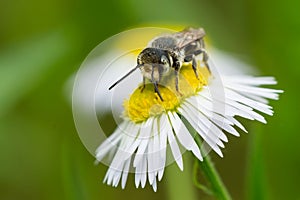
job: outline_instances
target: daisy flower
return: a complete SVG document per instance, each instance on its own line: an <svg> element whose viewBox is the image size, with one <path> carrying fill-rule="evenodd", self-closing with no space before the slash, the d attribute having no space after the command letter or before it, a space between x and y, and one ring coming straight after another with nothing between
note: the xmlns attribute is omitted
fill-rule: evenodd
<svg viewBox="0 0 300 200"><path fill-rule="evenodd" d="M129 171L134 170L136 187L145 187L147 180L154 190L157 191L157 182L162 179L167 162L168 150L180 169L183 170L183 163L182 154L185 150L190 151L202 162L204 155L195 141L194 136L187 127L191 126L207 145L222 158L222 149L228 140L226 134L231 134L235 136L239 136L237 129L247 132L243 125L236 119L237 116L248 119L266 123L265 119L261 114L273 115L272 107L268 105L268 99L277 100L281 90L269 89L260 86L267 85L274 85L277 81L272 77L256 77L244 75L220 75L216 67L208 71L199 58L197 69L199 77L195 76L191 64L184 64L180 70L179 81L180 94L177 92L174 85L175 79L172 75L164 78L158 87L163 100L155 93L153 84L147 84L143 90L142 85L138 86L124 103L123 120L113 133L96 149L96 159L100 162L108 153L112 160L104 180L109 185L116 187L121 181L121 188L125 187Z"/></svg>

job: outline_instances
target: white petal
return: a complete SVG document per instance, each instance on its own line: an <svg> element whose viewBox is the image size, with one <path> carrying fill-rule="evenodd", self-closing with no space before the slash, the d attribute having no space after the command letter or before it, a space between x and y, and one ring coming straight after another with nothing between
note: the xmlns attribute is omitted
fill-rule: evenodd
<svg viewBox="0 0 300 200"><path fill-rule="evenodd" d="M214 122L221 128L229 133L233 134L231 135L239 136L239 133L231 126L223 122L217 121Z"/></svg>
<svg viewBox="0 0 300 200"><path fill-rule="evenodd" d="M182 108L189 113L190 116L202 130L208 143L214 145L215 143L221 147L224 147L224 145L220 139L218 135L216 135L216 133L211 131L215 126L211 121L204 116L201 112L196 109L194 109L192 105L190 105L182 104Z"/></svg>
<svg viewBox="0 0 300 200"><path fill-rule="evenodd" d="M109 174L110 174L110 169L108 169L103 180L103 183L107 182Z"/></svg>
<svg viewBox="0 0 300 200"><path fill-rule="evenodd" d="M171 122L174 129L176 135L180 143L188 150L192 151L195 156L200 160L202 161L203 159L200 152L199 148L196 143L194 139L189 132L185 126L176 113L170 113L169 116Z"/></svg>
<svg viewBox="0 0 300 200"><path fill-rule="evenodd" d="M142 169L141 180L141 184L142 188L144 188L146 184L147 178L147 163L146 156L144 156L142 160Z"/></svg>
<svg viewBox="0 0 300 200"><path fill-rule="evenodd" d="M111 172L107 178L107 184L113 184L113 186L117 185L120 179L122 170L123 170L124 162L122 159L120 159L124 153L122 150L118 150L111 164L110 165L109 170L111 170Z"/></svg>
<svg viewBox="0 0 300 200"><path fill-rule="evenodd" d="M112 186L117 187L121 177L122 173L122 171L116 171L116 172L113 179Z"/></svg>
<svg viewBox="0 0 300 200"><path fill-rule="evenodd" d="M161 154L162 158L163 156L165 157L167 145L167 133L170 129L172 127L168 126L168 121L167 116L168 115L164 114L160 117L159 124L160 141L160 149L162 149Z"/></svg>
<svg viewBox="0 0 300 200"><path fill-rule="evenodd" d="M236 110L231 108L233 107L229 105L227 105L225 103L218 101L216 97L215 96L213 100L207 92L207 90L202 91L204 92L201 91L197 97L195 97L199 103L196 105L202 105L210 111L223 115L230 116L235 116L236 114ZM206 102L207 106L204 105L203 102Z"/></svg>
<svg viewBox="0 0 300 200"><path fill-rule="evenodd" d="M253 116L255 120L259 121L265 124L267 123L264 117L261 115L253 111L251 111L251 115Z"/></svg>
<svg viewBox="0 0 300 200"><path fill-rule="evenodd" d="M201 114L202 110L199 110L194 106L195 104L189 104L191 105L185 107L187 109L189 109L189 107L194 107L194 109L196 109L201 113L198 113L198 116L201 121L202 118L203 124L207 125L208 128L213 129L212 133L214 133L219 130L218 129L218 128L214 126L214 124L215 124L226 131L236 136L239 136L239 133L231 126L232 124L230 121L225 119L225 121L222 117L216 118L208 118L210 117L206 115L205 117ZM217 137L220 138L222 137L226 139L223 141L227 141L227 137L224 137L224 135L222 131L219 131ZM224 106L229 107L229 105L224 102L223 101ZM213 121L215 123L213 124L211 123L206 117ZM223 145L218 142L217 143L218 145L222 147ZM245 110L250 109L251 112L251 108L244 108ZM252 115L248 113L248 111L243 111L249 114L247 115ZM190 108L190 112L192 113L192 111ZM216 139L214 138L210 137L214 140ZM200 105L198 104L200 103L197 104L195 105ZM233 104L235 103L234 101ZM183 107L185 106L181 106ZM216 141L218 141L217 139Z"/></svg>
<svg viewBox="0 0 300 200"><path fill-rule="evenodd" d="M232 82L240 84L251 85L273 85L277 84L277 82L274 77L262 77L244 76L223 76L222 78L224 82Z"/></svg>
<svg viewBox="0 0 300 200"><path fill-rule="evenodd" d="M121 185L122 189L126 188L125 187L128 175L131 161L131 157L125 162L122 176Z"/></svg>
<svg viewBox="0 0 300 200"><path fill-rule="evenodd" d="M263 97L271 99L277 100L279 95L276 93L280 93L284 92L282 90L278 90L266 88L255 87L251 86L245 86L238 84L230 83L226 83L226 87L227 87L236 91L239 91L244 93L248 93Z"/></svg>
<svg viewBox="0 0 300 200"><path fill-rule="evenodd" d="M122 149L125 149L126 146L124 145L128 145L129 141L132 138L126 137L125 136L117 151L110 165L110 168L114 168L113 169L118 171L122 171L123 165L125 161L124 158L128 157L132 155Z"/></svg>
<svg viewBox="0 0 300 200"><path fill-rule="evenodd" d="M127 127L129 123L128 122L124 122L120 124L111 136L110 136L97 148L96 153L96 158L99 162L113 147L117 146L117 144L121 139L123 135L122 133Z"/></svg>
<svg viewBox="0 0 300 200"><path fill-rule="evenodd" d="M160 155L162 150L160 148L159 133L158 120L157 118L154 122L153 127L153 163L153 167L155 171L155 175L157 174L158 170L161 165L161 162L162 160Z"/></svg>
<svg viewBox="0 0 300 200"><path fill-rule="evenodd" d="M157 185L156 178L154 178L152 186L155 193L157 190Z"/></svg>
<svg viewBox="0 0 300 200"><path fill-rule="evenodd" d="M126 137L126 139L123 151L126 152L126 153L122 159L125 160L126 160L131 156L132 156L135 151L140 143L140 140L136 137L139 135L140 131L140 126L139 126L135 124L131 123L132 124L130 128L129 130L128 128L128 133L124 136L124 140Z"/></svg>
<svg viewBox="0 0 300 200"><path fill-rule="evenodd" d="M210 147L221 157L223 157L223 155L221 151L216 143L216 141L213 141L204 133L207 132L206 127L197 119L196 119L189 113L184 109L180 108L178 108L178 110L187 120L197 132ZM195 121L198 120L197 122Z"/></svg>
<svg viewBox="0 0 300 200"><path fill-rule="evenodd" d="M176 140L174 136L173 130L172 130L170 122L169 123L165 123L169 126L168 130L169 130L167 133L168 139L173 156L178 166L182 171L183 169L183 162L181 153L178 145Z"/></svg>
<svg viewBox="0 0 300 200"><path fill-rule="evenodd" d="M135 167L136 168L135 171L135 184L136 188L138 188L140 183L143 172L143 162L139 162ZM141 161L144 159L142 158L146 155L141 155Z"/></svg>
<svg viewBox="0 0 300 200"><path fill-rule="evenodd" d="M149 118L146 122L142 123L141 126L139 138L141 141L138 148L133 164L134 167L138 166L137 165L141 160L145 152L148 145L148 144L152 129L152 124L154 119L153 118Z"/></svg>
<svg viewBox="0 0 300 200"><path fill-rule="evenodd" d="M254 100L264 104L268 104L269 102L269 100L265 98L258 96L254 94L247 94L243 93L244 96L246 97Z"/></svg>
<svg viewBox="0 0 300 200"><path fill-rule="evenodd" d="M111 168L110 167L110 172L108 173L107 184L110 185L112 184L113 178L116 172L116 170L115 170Z"/></svg>
<svg viewBox="0 0 300 200"><path fill-rule="evenodd" d="M187 106L191 106L195 108L194 109L199 111L200 112L209 119L213 122L217 121L221 121L231 125L232 124L233 124L232 122L228 120L223 116L217 113L210 111L203 107L198 103L195 103L198 101L194 101L190 103L189 101L185 101L190 104ZM226 142L228 141L227 137L218 127L211 123L206 126L211 130L211 134L212 133L222 140ZM197 105L197 107L195 106L193 105Z"/></svg>
<svg viewBox="0 0 300 200"><path fill-rule="evenodd" d="M233 117L229 117L228 115L227 119L231 121L237 126L245 132L247 133L247 131L241 123Z"/></svg>
<svg viewBox="0 0 300 200"><path fill-rule="evenodd" d="M159 166L158 167L159 171L158 172L158 180L160 181L162 179L164 172L166 160L166 156L167 142L167 130L165 130L166 128L167 118L165 114L163 114L160 119L159 122L159 130L160 148L160 153L161 161Z"/></svg>
<svg viewBox="0 0 300 200"><path fill-rule="evenodd" d="M231 90L227 89L226 90L226 96L230 99L236 101L238 101L253 108L266 114L271 115L273 114L272 107L263 103L258 102L246 97L239 94Z"/></svg>
<svg viewBox="0 0 300 200"><path fill-rule="evenodd" d="M149 141L148 148L147 156L148 160L148 180L151 186L153 182L153 181L155 177L154 160L153 152L154 152L153 148L153 144L154 142L152 137Z"/></svg>

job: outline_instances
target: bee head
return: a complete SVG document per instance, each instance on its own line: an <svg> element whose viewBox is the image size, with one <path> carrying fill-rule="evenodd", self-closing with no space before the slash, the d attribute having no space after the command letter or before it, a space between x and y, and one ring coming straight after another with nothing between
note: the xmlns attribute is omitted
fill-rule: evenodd
<svg viewBox="0 0 300 200"><path fill-rule="evenodd" d="M140 69L144 77L149 79L153 81L157 81L158 82L162 76L168 74L169 70L172 65L172 58L169 54L167 50L165 50L154 48L145 48L139 55L137 59L138 65L140 65Z"/></svg>
<svg viewBox="0 0 300 200"><path fill-rule="evenodd" d="M152 65L152 64L156 65L155 64L167 65L171 66L170 59L170 55L169 57L168 51L160 49L154 48L146 48L140 53L137 59L139 65L148 64Z"/></svg>
<svg viewBox="0 0 300 200"><path fill-rule="evenodd" d="M154 48L145 48L139 55L137 59L137 66L131 70L117 81L109 87L109 90L116 86L119 83L127 77L137 69L140 69L144 77L152 81L153 82L159 82L162 76L168 74L169 70L173 63L172 58L169 54L168 51L160 49Z"/></svg>

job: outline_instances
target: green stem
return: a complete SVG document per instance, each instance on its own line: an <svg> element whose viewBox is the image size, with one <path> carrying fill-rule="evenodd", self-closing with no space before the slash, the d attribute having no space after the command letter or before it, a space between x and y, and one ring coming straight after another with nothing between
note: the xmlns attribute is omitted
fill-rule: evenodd
<svg viewBox="0 0 300 200"><path fill-rule="evenodd" d="M205 193L209 195L213 195L213 192L209 189L211 188L208 188L199 181L198 178L199 165L197 160L196 158L194 163L193 170L193 181L196 187L201 190Z"/></svg>
<svg viewBox="0 0 300 200"><path fill-rule="evenodd" d="M203 161L201 161L197 160L198 163L204 175L210 184L211 185L211 189L214 195L217 199L224 200L231 200L231 198L227 190L218 173L213 163L208 155L206 155L203 159ZM196 136L195 139L200 149L201 141L200 143L200 138Z"/></svg>
<svg viewBox="0 0 300 200"><path fill-rule="evenodd" d="M212 193L217 199L222 200L230 200L232 199L220 177L213 163L208 155L204 156L203 161L196 159L200 168L201 168L201 172L202 172L209 183L211 187L210 190L206 187L200 184L196 184L196 186L200 186L201 189L208 194ZM201 148L202 141L201 137L199 135L196 131L183 116L182 118L183 122L186 126L192 136L193 135L196 142L200 150L201 152L202 150L202 146ZM198 183L197 182L197 178L194 178L194 182ZM194 176L197 176L197 173L194 173Z"/></svg>

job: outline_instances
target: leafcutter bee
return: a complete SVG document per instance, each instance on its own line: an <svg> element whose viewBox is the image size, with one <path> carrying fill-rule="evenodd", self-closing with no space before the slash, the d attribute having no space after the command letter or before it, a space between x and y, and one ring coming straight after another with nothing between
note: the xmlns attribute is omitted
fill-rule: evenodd
<svg viewBox="0 0 300 200"><path fill-rule="evenodd" d="M143 86L142 91L144 88L146 79L150 80L154 86L154 90L158 95L163 102L163 99L160 92L158 88L162 76L167 75L171 71L170 68L173 68L175 73L175 87L177 92L179 92L179 88L178 84L179 78L179 72L181 67L183 63L192 62L192 67L196 77L198 78L196 56L202 54L202 60L208 69L209 71L208 58L209 58L206 50L204 40L205 32L203 28L193 29L195 28L187 28L181 31L171 34L167 34L157 37L150 41L147 47L138 55L137 60L137 66L131 70L121 78L108 88L110 90L137 69L141 70L143 77Z"/></svg>

